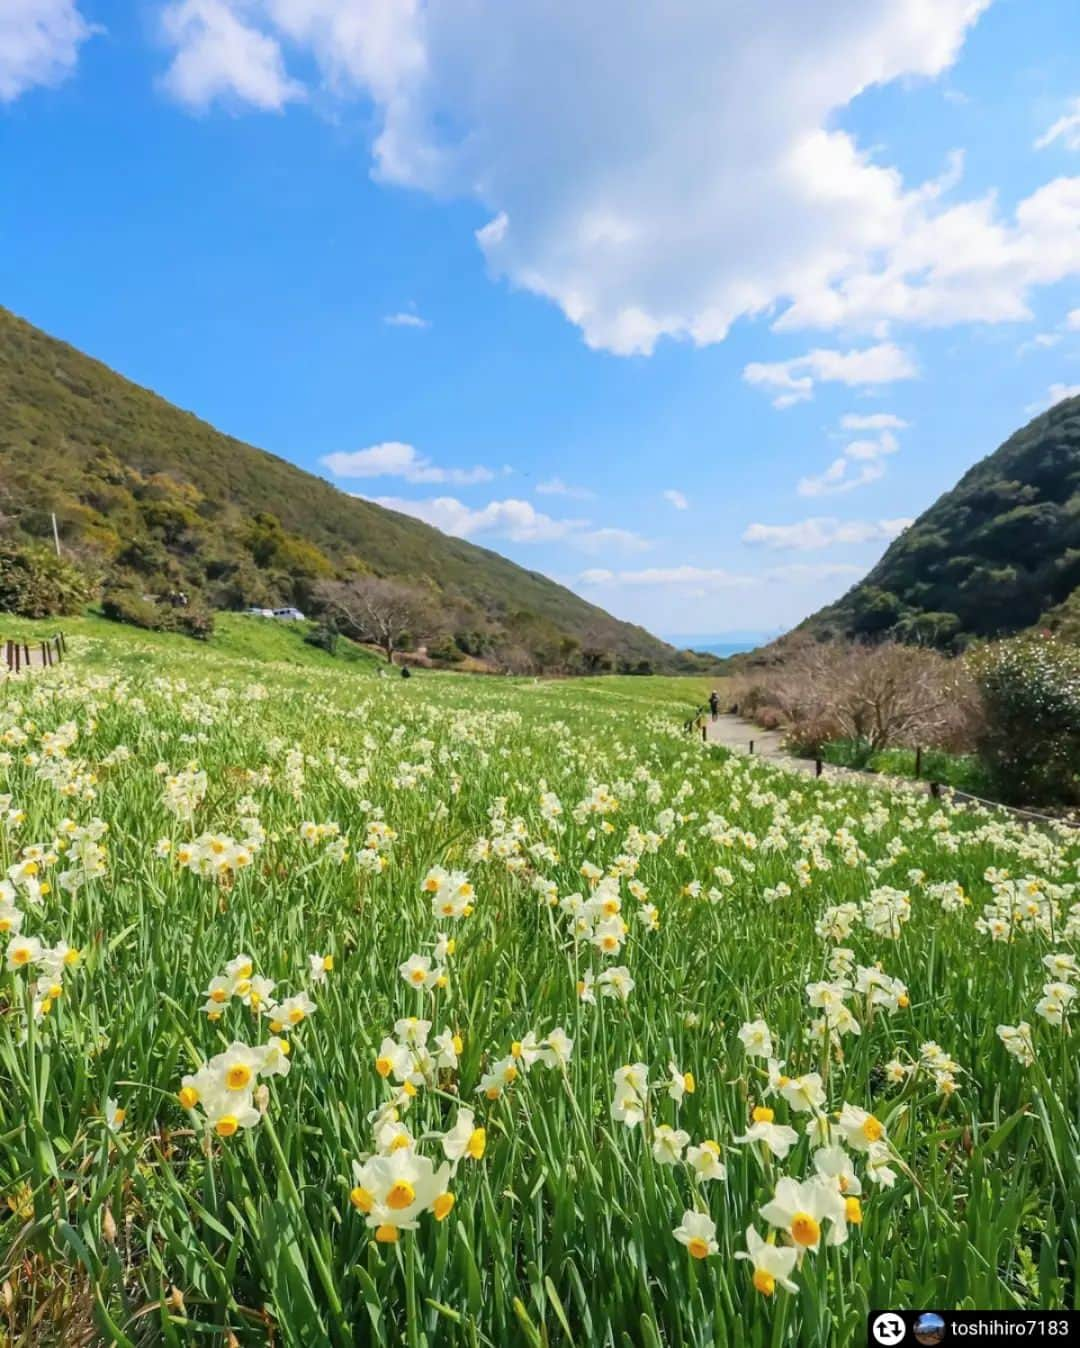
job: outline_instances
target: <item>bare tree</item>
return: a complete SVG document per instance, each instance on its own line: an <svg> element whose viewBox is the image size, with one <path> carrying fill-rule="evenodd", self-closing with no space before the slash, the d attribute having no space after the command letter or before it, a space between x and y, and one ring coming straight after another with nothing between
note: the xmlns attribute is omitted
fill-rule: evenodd
<svg viewBox="0 0 1080 1348"><path fill-rule="evenodd" d="M442 624L434 604L424 591L399 581L374 577L360 577L349 581L325 582L317 588L317 597L325 612L334 619L339 629L353 639L377 645L392 665L395 651L400 650L407 637L415 643L438 635Z"/></svg>
<svg viewBox="0 0 1080 1348"><path fill-rule="evenodd" d="M977 705L972 679L961 662L928 650L889 643L869 645L807 642L792 645L782 662L755 678L741 679L733 692L741 711L758 719L774 708L787 725L790 744L815 750L828 741L839 739L859 740L876 750L894 746L958 748L969 743Z"/></svg>

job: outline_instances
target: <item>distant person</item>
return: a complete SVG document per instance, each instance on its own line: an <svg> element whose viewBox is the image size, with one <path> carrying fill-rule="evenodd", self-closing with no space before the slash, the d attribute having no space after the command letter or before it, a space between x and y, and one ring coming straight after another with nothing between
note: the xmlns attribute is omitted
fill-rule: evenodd
<svg viewBox="0 0 1080 1348"><path fill-rule="evenodd" d="M714 689L710 694L708 701L712 720L717 720L719 713L719 696L718 691Z"/></svg>

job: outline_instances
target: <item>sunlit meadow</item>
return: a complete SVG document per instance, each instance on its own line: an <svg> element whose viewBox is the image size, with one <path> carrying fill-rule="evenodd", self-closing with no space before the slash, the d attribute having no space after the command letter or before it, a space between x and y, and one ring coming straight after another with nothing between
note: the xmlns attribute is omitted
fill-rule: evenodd
<svg viewBox="0 0 1080 1348"><path fill-rule="evenodd" d="M924 797L815 782L709 749L682 727L700 692L673 680L539 682L429 675L379 679L370 668L297 670L123 638L110 648L82 638L63 668L0 687L0 1193L4 1205L0 1341L16 1344L842 1344L861 1340L868 1306L1077 1306L1080 1091L1075 1043L1080 837L1063 827L1035 829Z"/></svg>

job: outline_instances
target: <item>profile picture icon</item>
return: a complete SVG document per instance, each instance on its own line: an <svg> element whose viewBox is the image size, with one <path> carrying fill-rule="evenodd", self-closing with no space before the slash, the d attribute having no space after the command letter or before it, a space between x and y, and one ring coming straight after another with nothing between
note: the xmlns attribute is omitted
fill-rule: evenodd
<svg viewBox="0 0 1080 1348"><path fill-rule="evenodd" d="M914 1339L921 1345L935 1345L940 1344L945 1340L946 1326L942 1316L935 1312L924 1312L918 1316L914 1328Z"/></svg>

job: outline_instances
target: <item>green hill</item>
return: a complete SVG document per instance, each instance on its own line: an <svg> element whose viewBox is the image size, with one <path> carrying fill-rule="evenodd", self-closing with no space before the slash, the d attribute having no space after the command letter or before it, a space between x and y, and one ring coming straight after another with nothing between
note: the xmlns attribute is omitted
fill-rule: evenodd
<svg viewBox="0 0 1080 1348"><path fill-rule="evenodd" d="M184 589L220 609L307 603L318 580L365 572L430 585L460 616L466 637L525 650L541 666L557 665L575 646L609 653L627 667L643 662L670 669L679 661L676 651L641 628L617 619L543 576L413 519L344 493L322 479L218 430L0 308L0 525L8 539L51 541L51 512L55 512L66 548L104 583L122 583L156 593Z"/></svg>
<svg viewBox="0 0 1080 1348"><path fill-rule="evenodd" d="M894 637L958 650L975 638L1001 636L1044 624L1066 636L1080 635L1080 397L1072 397L1041 414L973 468L895 540L871 572L837 602L809 618L796 630L820 637Z"/></svg>

